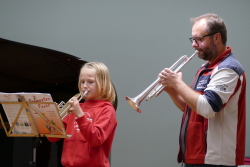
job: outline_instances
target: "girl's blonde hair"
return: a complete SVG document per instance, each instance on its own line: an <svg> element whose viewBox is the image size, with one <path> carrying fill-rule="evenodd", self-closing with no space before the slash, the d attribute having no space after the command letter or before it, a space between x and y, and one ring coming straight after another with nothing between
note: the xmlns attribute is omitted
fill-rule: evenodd
<svg viewBox="0 0 250 167"><path fill-rule="evenodd" d="M80 77L82 69L84 68L88 68L95 69L96 71L96 75L97 91L99 92L100 98L101 99L106 100L112 103L113 105L115 102L116 96L116 92L112 83L110 79L110 75L107 66L100 62L88 62L90 63L85 63L82 67L80 71L79 79L78 84L78 88L80 92L82 92L81 89Z"/></svg>

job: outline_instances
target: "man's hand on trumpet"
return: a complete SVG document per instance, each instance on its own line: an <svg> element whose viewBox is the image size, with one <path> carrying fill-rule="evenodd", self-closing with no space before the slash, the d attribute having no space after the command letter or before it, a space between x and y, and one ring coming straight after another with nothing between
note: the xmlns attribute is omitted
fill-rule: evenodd
<svg viewBox="0 0 250 167"><path fill-rule="evenodd" d="M76 97L72 97L69 101L69 102L71 106L69 109L70 112L74 113L77 118L79 118L83 116L84 114L80 106L78 99Z"/></svg>
<svg viewBox="0 0 250 167"><path fill-rule="evenodd" d="M180 85L181 82L183 82L182 79L182 73L180 72L174 72L171 70L167 68L166 68L160 72L159 77L160 79L161 77L161 84L165 86L166 90L165 88L166 91L171 88L175 88L179 85Z"/></svg>
<svg viewBox="0 0 250 167"><path fill-rule="evenodd" d="M182 72L174 72L170 70L167 68L166 68L160 72L159 77L160 79L161 77L161 84L165 86L165 90L173 100L176 105L179 109L183 111L184 109L184 108L186 102L195 112L196 110L196 104L198 97L200 94L194 91L187 85L183 82L182 77Z"/></svg>
<svg viewBox="0 0 250 167"><path fill-rule="evenodd" d="M184 100L178 92L179 91L175 90L175 89L179 82L180 84L182 81L182 73L180 72L176 73L167 68L166 68L160 72L158 76L161 80L160 83L164 86L164 91L166 91L172 99L173 101L179 109L183 111L185 106L185 102Z"/></svg>

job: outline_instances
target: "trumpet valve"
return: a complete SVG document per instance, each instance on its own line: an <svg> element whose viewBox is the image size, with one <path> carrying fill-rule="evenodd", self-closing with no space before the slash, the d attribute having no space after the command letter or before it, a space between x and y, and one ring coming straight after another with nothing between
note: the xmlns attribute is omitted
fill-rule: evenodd
<svg viewBox="0 0 250 167"><path fill-rule="evenodd" d="M58 108L61 108L59 109L64 108L62 107L66 104L64 103L66 102L62 101L58 104Z"/></svg>

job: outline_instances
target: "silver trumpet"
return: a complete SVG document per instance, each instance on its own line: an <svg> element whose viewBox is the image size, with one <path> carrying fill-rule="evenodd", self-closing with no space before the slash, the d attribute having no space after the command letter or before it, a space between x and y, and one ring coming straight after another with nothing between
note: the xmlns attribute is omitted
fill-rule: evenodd
<svg viewBox="0 0 250 167"><path fill-rule="evenodd" d="M137 96L133 98L127 97L125 97L130 106L135 110L140 113L141 113L141 111L139 107L141 102L146 98L146 101L150 100L151 98L155 96L156 97L164 90L165 86L160 83L161 79L159 78L157 78L154 82L141 93ZM175 72L179 72L182 68L183 67L199 52L197 50L193 53L194 54L189 57L185 55L179 58L169 69ZM180 64L177 68L176 67L179 63ZM177 69L173 70L175 68Z"/></svg>
<svg viewBox="0 0 250 167"><path fill-rule="evenodd" d="M63 119L70 113L69 110L70 106L71 108L71 103L70 105L69 101L66 103L62 101L62 103L61 101L58 105L60 118ZM79 102L88 92L88 91L83 92L85 93L79 93L72 97L76 97Z"/></svg>

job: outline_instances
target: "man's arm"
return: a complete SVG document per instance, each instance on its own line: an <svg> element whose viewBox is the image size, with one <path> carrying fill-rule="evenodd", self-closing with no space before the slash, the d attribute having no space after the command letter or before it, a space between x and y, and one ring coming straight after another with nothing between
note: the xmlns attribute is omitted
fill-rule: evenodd
<svg viewBox="0 0 250 167"><path fill-rule="evenodd" d="M178 92L178 93L183 99L192 110L196 111L196 107L198 98L200 95L200 94L191 89L191 88L182 81L181 81L177 83L175 87L176 92Z"/></svg>
<svg viewBox="0 0 250 167"><path fill-rule="evenodd" d="M182 81L182 73L180 72L176 73L166 68L159 74L159 77L162 79L161 82L166 88L165 90L170 96L174 102L176 106L182 110L184 109L184 104L186 103L192 110L196 111L196 108L197 100L200 95L200 94L191 89L191 88ZM170 90L172 91L168 91L168 89Z"/></svg>
<svg viewBox="0 0 250 167"><path fill-rule="evenodd" d="M185 102L183 98L178 94L179 93L174 90L176 89L169 88L166 86L167 87L163 90L167 93L168 93L168 94L176 106L182 111L184 111L185 106Z"/></svg>

